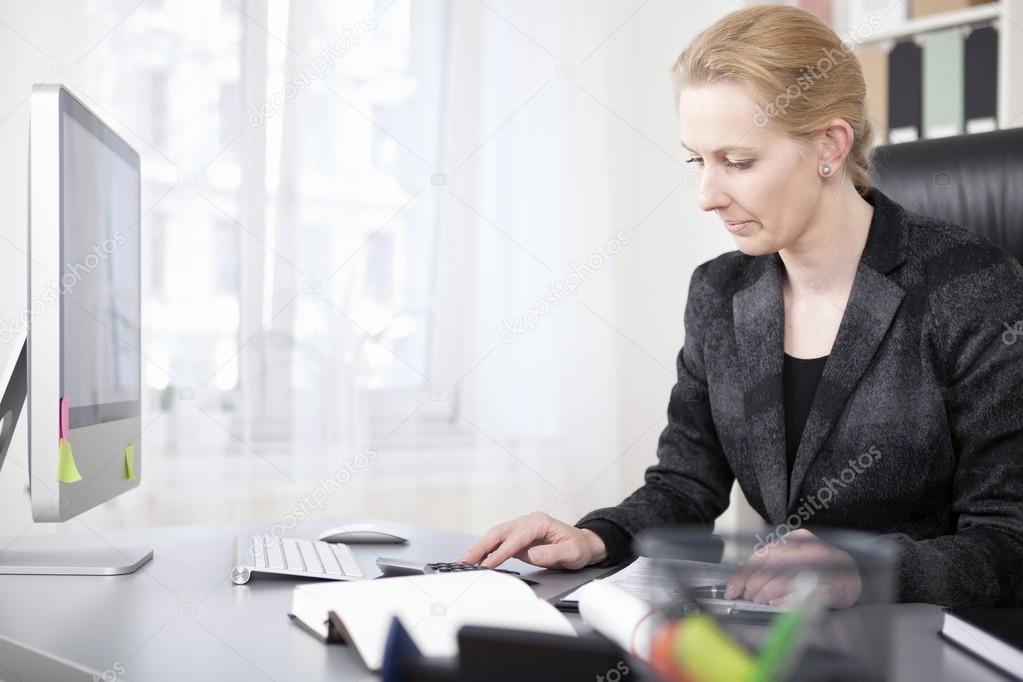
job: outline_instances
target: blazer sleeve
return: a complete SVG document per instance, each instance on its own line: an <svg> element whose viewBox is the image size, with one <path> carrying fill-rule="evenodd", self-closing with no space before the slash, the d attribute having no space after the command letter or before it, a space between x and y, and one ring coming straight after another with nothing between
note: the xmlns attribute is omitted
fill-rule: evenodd
<svg viewBox="0 0 1023 682"><path fill-rule="evenodd" d="M659 437L656 462L645 471L645 484L616 506L595 510L582 518L576 526L593 530L608 544L608 559L601 565L611 565L625 559L631 537L646 529L683 524L711 524L727 508L734 475L724 456L712 418L703 349L709 320L717 294L706 279L705 264L697 268L691 279L684 317L685 342L677 357L677 380L671 391L667 413L667 424ZM612 549L618 550L618 556L612 555Z"/></svg>
<svg viewBox="0 0 1023 682"><path fill-rule="evenodd" d="M974 245L947 259L941 277L947 281L931 289L930 303L933 337L930 342L942 376L947 418L957 460L952 486L952 511L957 517L956 533L918 541L901 532L886 535L900 547L902 556L896 580L900 600L959 606L991 606L1023 603L1023 410L1023 332L1023 298L1023 269L1015 259L998 248Z"/></svg>

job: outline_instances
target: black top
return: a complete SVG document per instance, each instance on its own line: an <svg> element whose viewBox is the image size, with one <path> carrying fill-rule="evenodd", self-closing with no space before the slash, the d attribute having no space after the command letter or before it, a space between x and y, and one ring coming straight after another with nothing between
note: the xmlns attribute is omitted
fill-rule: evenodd
<svg viewBox="0 0 1023 682"><path fill-rule="evenodd" d="M799 358L784 354L783 371L783 381L787 466L790 476L792 470L802 433L828 356L807 359ZM579 526L591 529L601 538L607 549L608 558L597 566L605 566L617 563L630 554L631 544L631 536L617 524L604 520L591 520Z"/></svg>
<svg viewBox="0 0 1023 682"><path fill-rule="evenodd" d="M827 360L828 356L808 359L796 358L784 353L783 374L785 426L787 464L790 475L792 470L801 437L820 378Z"/></svg>

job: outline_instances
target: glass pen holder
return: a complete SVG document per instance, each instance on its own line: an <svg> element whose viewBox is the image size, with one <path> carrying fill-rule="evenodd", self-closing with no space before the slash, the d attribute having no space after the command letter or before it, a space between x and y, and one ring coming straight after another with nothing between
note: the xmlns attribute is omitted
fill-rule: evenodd
<svg viewBox="0 0 1023 682"><path fill-rule="evenodd" d="M647 532L636 537L634 547L651 579L645 599L654 605L657 621L650 649L650 660L661 679L674 682L771 682L778 681L823 682L882 682L891 679L893 666L892 609L897 552L891 544L857 532L820 530L767 537L763 534L712 534L705 528L673 528Z"/></svg>

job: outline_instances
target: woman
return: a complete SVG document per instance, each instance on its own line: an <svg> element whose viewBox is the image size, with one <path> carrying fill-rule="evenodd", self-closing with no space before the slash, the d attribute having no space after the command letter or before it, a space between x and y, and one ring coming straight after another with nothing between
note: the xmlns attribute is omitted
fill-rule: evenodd
<svg viewBox="0 0 1023 682"><path fill-rule="evenodd" d="M1004 325L1023 319L1023 269L1008 253L964 228L907 211L869 184L870 131L861 65L830 28L808 12L787 6L760 6L731 13L699 35L673 67L683 145L701 170L699 208L716 213L739 247L698 267L692 277L684 319L686 336L654 465L646 471L645 484L617 506L588 513L574 528L537 512L490 529L461 559L494 567L513 556L539 566L568 569L618 563L628 556L631 537L649 528L680 524L710 525L727 507L730 487L736 479L749 503L777 532L729 583L727 595L764 603L784 600L789 584L756 569L781 557L856 566L849 555L815 537L811 528L840 527L879 533L899 548L898 599L952 605L1002 605L1023 603L1023 363L1023 345L1003 342ZM856 571L830 595L837 606L854 604L861 593Z"/></svg>

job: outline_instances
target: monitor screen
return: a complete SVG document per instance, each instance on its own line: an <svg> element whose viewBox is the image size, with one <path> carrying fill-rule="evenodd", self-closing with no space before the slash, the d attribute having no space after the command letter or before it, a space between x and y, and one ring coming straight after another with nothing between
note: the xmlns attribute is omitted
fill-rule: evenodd
<svg viewBox="0 0 1023 682"><path fill-rule="evenodd" d="M72 97L61 97L61 277L59 282L61 306L61 394L69 399L71 428L79 428L140 415L140 251L138 161L131 149Z"/></svg>

